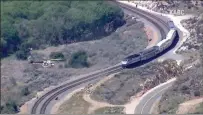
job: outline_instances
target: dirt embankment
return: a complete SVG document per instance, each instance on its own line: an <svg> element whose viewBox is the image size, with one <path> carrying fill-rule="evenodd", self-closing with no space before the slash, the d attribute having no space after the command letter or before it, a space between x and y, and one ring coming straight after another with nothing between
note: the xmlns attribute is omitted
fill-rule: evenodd
<svg viewBox="0 0 203 115"><path fill-rule="evenodd" d="M159 37L157 32L150 26L145 26L144 30L146 33L148 41L148 45L147 48L149 48L155 45L159 42L159 38L157 37Z"/></svg>
<svg viewBox="0 0 203 115"><path fill-rule="evenodd" d="M193 99L180 104L177 111L176 110L176 114L182 114L195 113L196 109L199 105L201 103L203 103L203 98L199 98L197 99Z"/></svg>

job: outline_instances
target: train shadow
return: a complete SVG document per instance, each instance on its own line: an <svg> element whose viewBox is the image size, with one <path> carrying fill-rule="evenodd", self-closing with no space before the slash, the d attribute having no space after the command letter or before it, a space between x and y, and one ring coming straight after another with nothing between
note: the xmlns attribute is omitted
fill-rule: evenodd
<svg viewBox="0 0 203 115"><path fill-rule="evenodd" d="M169 47L161 52L155 56L146 60L134 63L134 64L129 65L126 67L124 68L129 69L130 69L138 67L147 63L163 55L172 49L176 46L179 40L179 35L176 35L176 36L173 42L170 47Z"/></svg>

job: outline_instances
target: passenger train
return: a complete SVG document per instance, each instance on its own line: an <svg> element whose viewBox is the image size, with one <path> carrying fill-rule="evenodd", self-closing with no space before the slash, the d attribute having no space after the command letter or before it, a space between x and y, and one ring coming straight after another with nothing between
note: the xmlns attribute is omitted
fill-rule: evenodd
<svg viewBox="0 0 203 115"><path fill-rule="evenodd" d="M177 32L177 31L174 26L169 25L170 29L171 28L166 37L166 39L164 39L161 41L156 45L150 48L146 49L145 50L140 52L136 54L131 55L127 57L122 61L121 62L123 68L124 66L124 68L132 64L146 60L151 58L162 52L166 49L171 46L174 40L178 33Z"/></svg>

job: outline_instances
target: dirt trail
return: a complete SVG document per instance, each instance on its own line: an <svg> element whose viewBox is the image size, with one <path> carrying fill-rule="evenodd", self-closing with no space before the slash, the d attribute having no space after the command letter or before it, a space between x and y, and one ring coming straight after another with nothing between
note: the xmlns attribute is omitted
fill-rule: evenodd
<svg viewBox="0 0 203 115"><path fill-rule="evenodd" d="M196 108L198 104L201 104L199 103L203 102L203 97L200 98L191 100L190 100L183 103L179 105L179 107L176 113L177 114L187 114L192 112L195 111Z"/></svg>
<svg viewBox="0 0 203 115"><path fill-rule="evenodd" d="M97 101L92 99L91 98L89 93L84 93L83 95L83 99L92 105L91 106L90 108L89 106L88 114L94 112L94 110L104 107L108 107L121 106L119 105L112 105L108 103L102 102ZM58 102L52 107L51 114L56 114L59 108L62 104L68 100L76 93L82 90L83 89L85 88L83 87L78 89L77 89L70 93L65 97ZM116 73L111 75L110 75L106 77L94 85L89 88L90 91L94 90L103 83L113 77Z"/></svg>
<svg viewBox="0 0 203 115"><path fill-rule="evenodd" d="M90 94L84 94L83 97L84 100L91 104L91 105L88 111L88 114L92 113L96 110L100 108L107 107L113 107L118 106L116 107L121 106L123 105L114 105L104 102L102 102L96 101L90 98Z"/></svg>
<svg viewBox="0 0 203 115"><path fill-rule="evenodd" d="M142 96L144 92L139 92L141 93L136 94L136 96L131 97L130 101L126 104L124 106L125 108L124 113L127 114L134 114L135 109L138 104L139 104L141 97Z"/></svg>
<svg viewBox="0 0 203 115"><path fill-rule="evenodd" d="M90 94L86 93L84 93L83 98L84 100L91 104L91 106L88 111L88 114L92 113L97 109L104 107L108 107L123 106L121 105L113 105L105 102L101 102L91 99ZM113 74L112 74L103 79L91 87L90 86L90 91L93 91L94 90L103 83L112 78L117 73Z"/></svg>

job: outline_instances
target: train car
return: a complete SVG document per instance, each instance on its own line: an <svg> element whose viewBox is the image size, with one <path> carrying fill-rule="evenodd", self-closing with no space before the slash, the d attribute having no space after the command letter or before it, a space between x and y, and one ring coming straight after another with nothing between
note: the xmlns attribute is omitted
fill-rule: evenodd
<svg viewBox="0 0 203 115"><path fill-rule="evenodd" d="M168 21L168 25L170 28L171 29L175 28L174 22L172 21Z"/></svg>
<svg viewBox="0 0 203 115"><path fill-rule="evenodd" d="M152 57L153 57L159 53L159 47L158 46L154 46L150 48L145 50L140 53L141 57L141 61L146 60Z"/></svg>
<svg viewBox="0 0 203 115"><path fill-rule="evenodd" d="M134 54L127 57L122 61L121 62L123 68L124 66L124 68L128 66L129 65L139 62L141 59L139 52L138 54Z"/></svg>
<svg viewBox="0 0 203 115"><path fill-rule="evenodd" d="M177 30L175 29L171 29L167 35L166 39L163 40L156 45L159 47L159 52L161 52L170 46L173 42L177 34Z"/></svg>
<svg viewBox="0 0 203 115"><path fill-rule="evenodd" d="M132 64L142 61L149 59L155 56L159 53L160 53L164 50L171 46L177 34L177 31L174 27L172 30L171 28L167 35L166 37L167 38L163 40L158 43L157 45L145 50L137 54L134 54L127 57L122 61L121 62L123 68L124 66L124 68Z"/></svg>

